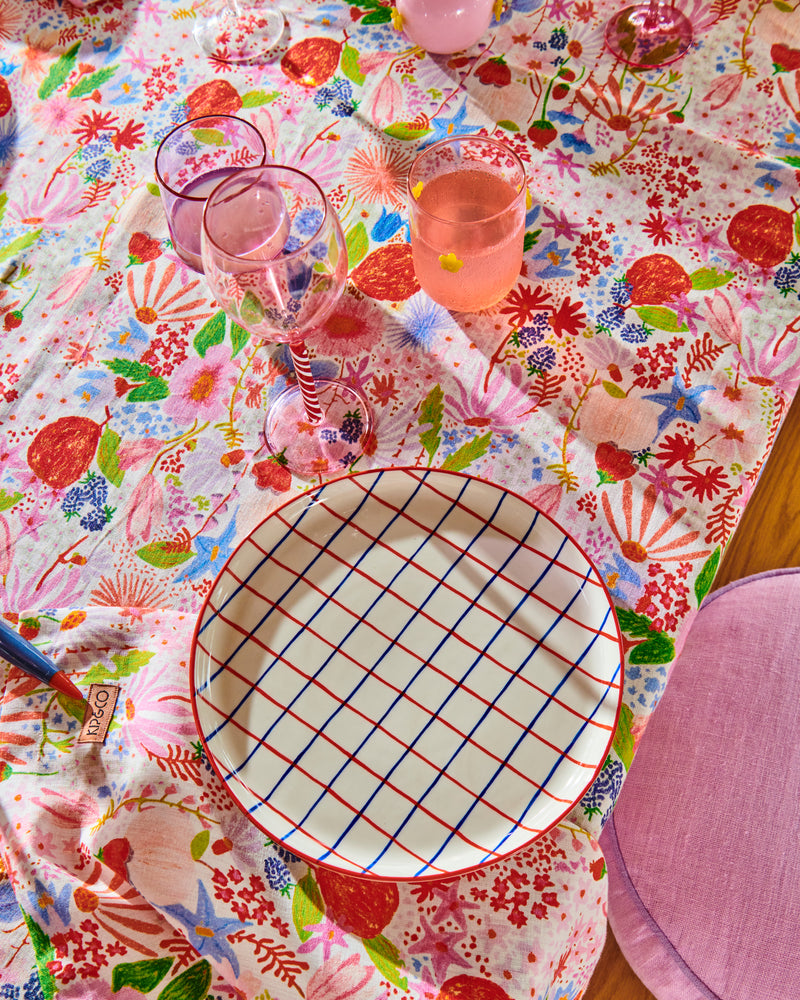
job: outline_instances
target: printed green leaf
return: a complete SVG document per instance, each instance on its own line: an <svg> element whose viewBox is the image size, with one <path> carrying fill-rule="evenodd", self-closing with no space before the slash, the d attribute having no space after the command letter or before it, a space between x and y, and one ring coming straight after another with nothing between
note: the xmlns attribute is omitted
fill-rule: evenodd
<svg viewBox="0 0 800 1000"><path fill-rule="evenodd" d="M232 357L235 357L248 343L250 336L249 332L236 322L231 321L230 334L232 346Z"/></svg>
<svg viewBox="0 0 800 1000"><path fill-rule="evenodd" d="M670 332L684 332L688 330L686 323L678 324L678 317L674 311L662 306L644 306L634 309L645 324L659 330Z"/></svg>
<svg viewBox="0 0 800 1000"><path fill-rule="evenodd" d="M168 385L162 377L151 378L141 385L137 386L128 393L127 398L129 402L148 402L155 401L167 398L170 394Z"/></svg>
<svg viewBox="0 0 800 1000"><path fill-rule="evenodd" d="M629 654L629 663L638 665L647 664L658 664L671 662L675 658L674 639L662 632L651 632L651 638L634 646Z"/></svg>
<svg viewBox="0 0 800 1000"><path fill-rule="evenodd" d="M137 382L146 380L151 376L151 367L136 361L120 358L102 361L114 374L118 375L128 380Z"/></svg>
<svg viewBox="0 0 800 1000"><path fill-rule="evenodd" d="M779 160L796 169L800 168L800 157L790 155L785 157L778 157Z"/></svg>
<svg viewBox="0 0 800 1000"><path fill-rule="evenodd" d="M38 95L41 100L46 100L66 81L74 65L81 42L77 42L60 56L51 67L49 72L39 87Z"/></svg>
<svg viewBox="0 0 800 1000"><path fill-rule="evenodd" d="M12 494L7 494L4 488L0 488L0 513L11 508L22 499L24 495L22 493L16 492Z"/></svg>
<svg viewBox="0 0 800 1000"><path fill-rule="evenodd" d="M624 703L621 707L619 722L613 740L612 746L622 762L626 770L629 770L634 756L634 742L631 730L633 715L632 710Z"/></svg>
<svg viewBox="0 0 800 1000"><path fill-rule="evenodd" d="M695 582L695 595L699 606L710 591L714 579L721 559L721 548L719 545L704 564Z"/></svg>
<svg viewBox="0 0 800 1000"><path fill-rule="evenodd" d="M199 128L192 130L192 136L200 145L215 146L222 146L225 142L225 135L220 129L210 128Z"/></svg>
<svg viewBox="0 0 800 1000"><path fill-rule="evenodd" d="M6 207L8 202L8 196L7 192L0 192L0 223L3 221Z"/></svg>
<svg viewBox="0 0 800 1000"><path fill-rule="evenodd" d="M157 183L151 181L146 183L146 187L147 191L153 196L160 197L160 191Z"/></svg>
<svg viewBox="0 0 800 1000"><path fill-rule="evenodd" d="M615 609L620 629L624 632L634 637L644 637L651 634L651 630L652 620L644 614L640 614L624 608L618 608Z"/></svg>
<svg viewBox="0 0 800 1000"><path fill-rule="evenodd" d="M158 958L118 964L112 970L112 991L117 992L126 987L132 988L143 994L150 992L162 981L174 962L174 958Z"/></svg>
<svg viewBox="0 0 800 1000"><path fill-rule="evenodd" d="M368 14L361 20L361 24L366 25L372 25L385 23L391 20L391 12L389 8L382 8L377 10L373 11Z"/></svg>
<svg viewBox="0 0 800 1000"><path fill-rule="evenodd" d="M515 122L508 120L502 120L497 122L497 126L507 131L514 132L519 132L520 130L519 126Z"/></svg>
<svg viewBox="0 0 800 1000"><path fill-rule="evenodd" d="M404 965L397 947L381 933L372 938L363 940L365 951L376 967L383 978L404 992L408 989L407 978L400 975L398 969Z"/></svg>
<svg viewBox="0 0 800 1000"><path fill-rule="evenodd" d="M158 995L157 1000L206 1000L212 980L212 970L209 962L203 959L170 981L167 985Z"/></svg>
<svg viewBox="0 0 800 1000"><path fill-rule="evenodd" d="M787 3L782 0L773 0L773 6L778 10L782 12L789 13L793 13L795 9L792 5Z"/></svg>
<svg viewBox="0 0 800 1000"><path fill-rule="evenodd" d="M103 663L98 663L91 667L84 678L84 683L104 683L108 681L118 681L124 677L133 676L152 659L154 652L139 650L131 650L123 654L114 654L109 657L116 669L112 670Z"/></svg>
<svg viewBox="0 0 800 1000"><path fill-rule="evenodd" d="M345 75L355 83L360 86L363 84L366 78L364 73L360 70L359 63L359 52L351 45L345 44L342 54L341 61L341 68Z"/></svg>
<svg viewBox="0 0 800 1000"><path fill-rule="evenodd" d="M349 267L354 267L366 256L369 250L369 240L366 228L363 221L359 221L356 225L349 230L346 235L346 240L348 255Z"/></svg>
<svg viewBox="0 0 800 1000"><path fill-rule="evenodd" d="M172 547L172 543L161 541L148 544L137 551L137 555L145 562L157 568L169 568L177 566L193 557L194 553L190 551L177 550Z"/></svg>
<svg viewBox="0 0 800 1000"><path fill-rule="evenodd" d="M25 911L21 910L33 948L41 990L44 997L56 997L56 986L55 981L48 967L48 963L54 960L55 952L48 935Z"/></svg>
<svg viewBox="0 0 800 1000"><path fill-rule="evenodd" d="M240 309L240 315L246 326L255 325L259 324L264 318L264 309L260 300L251 289L248 289L244 295Z"/></svg>
<svg viewBox="0 0 800 1000"><path fill-rule="evenodd" d="M242 106L246 108L256 107L271 103L280 96L280 92L276 91L268 92L262 89L249 91L242 96Z"/></svg>
<svg viewBox="0 0 800 1000"><path fill-rule="evenodd" d="M297 884L294 889L292 903L292 917L295 928L301 941L306 941L311 937L313 932L306 929L309 925L319 924L324 914L324 905L320 891L312 873L309 871Z"/></svg>
<svg viewBox="0 0 800 1000"><path fill-rule="evenodd" d="M427 127L421 128L412 126L408 123L396 122L384 129L385 134L397 139L409 141L414 141L419 139L433 131Z"/></svg>
<svg viewBox="0 0 800 1000"><path fill-rule="evenodd" d="M225 337L226 315L221 309L204 324L195 336L193 343L194 349L200 357L204 357L210 347L223 343Z"/></svg>
<svg viewBox="0 0 800 1000"><path fill-rule="evenodd" d="M538 238L542 232L541 228L533 231L527 231L524 236L523 252L526 253L536 245L538 241Z"/></svg>
<svg viewBox="0 0 800 1000"><path fill-rule="evenodd" d="M13 257L36 242L42 233L42 229L40 228L17 238L13 240L8 244L0 249L0 261Z"/></svg>
<svg viewBox="0 0 800 1000"><path fill-rule="evenodd" d="M66 714L75 719L82 725L86 710L86 702L82 699L71 697L61 692L57 692L56 699L60 707Z"/></svg>
<svg viewBox="0 0 800 1000"><path fill-rule="evenodd" d="M734 277L734 273L730 271L720 271L714 268L700 268L690 275L693 290L708 290L725 285Z"/></svg>
<svg viewBox="0 0 800 1000"><path fill-rule="evenodd" d="M90 94L94 91L99 88L116 73L118 67L114 66L112 67L107 67L89 75L81 78L68 92L68 97L73 98L79 98Z"/></svg>
<svg viewBox="0 0 800 1000"><path fill-rule="evenodd" d="M192 840L190 846L190 850L191 856L194 861L198 861L205 852L210 841L210 830L204 829L197 834Z"/></svg>
<svg viewBox="0 0 800 1000"><path fill-rule="evenodd" d="M444 409L443 404L443 391L437 383L431 390L420 406L418 421L419 426L430 424L429 428L420 434L420 441L431 462L441 442L440 434Z"/></svg>
<svg viewBox="0 0 800 1000"><path fill-rule="evenodd" d="M100 439L97 452L97 460L101 471L112 484L117 487L121 486L125 474L120 467L118 456L118 448L121 441L120 435L110 428L106 427Z"/></svg>
<svg viewBox="0 0 800 1000"><path fill-rule="evenodd" d="M608 380L604 380L602 383L604 389L609 395L615 398L625 398L627 394L624 389L617 384Z"/></svg>
<svg viewBox="0 0 800 1000"><path fill-rule="evenodd" d="M461 471L485 454L489 447L492 435L490 431L483 435L474 437L448 456L442 464L442 469L448 471Z"/></svg>

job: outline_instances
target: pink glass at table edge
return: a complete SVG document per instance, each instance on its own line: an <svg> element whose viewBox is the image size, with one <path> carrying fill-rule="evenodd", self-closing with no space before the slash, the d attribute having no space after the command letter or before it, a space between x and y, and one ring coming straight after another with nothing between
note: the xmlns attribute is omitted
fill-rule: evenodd
<svg viewBox="0 0 800 1000"><path fill-rule="evenodd" d="M202 263L200 259L202 214L206 198L222 179L245 166L263 165L269 161L266 144L259 131L250 123L237 117L224 115L208 115L191 119L176 126L160 141L155 160L155 172L170 235L176 254L193 270L202 273Z"/></svg>
<svg viewBox="0 0 800 1000"><path fill-rule="evenodd" d="M685 54L693 43L694 35L690 19L670 0L651 0L631 5L615 13L606 25L605 38L610 51L618 58L634 68L656 68L671 63Z"/></svg>
<svg viewBox="0 0 800 1000"><path fill-rule="evenodd" d="M469 48L480 40L489 27L496 0L397 0L396 8L401 17L403 30L415 44L433 54L448 54Z"/></svg>
<svg viewBox="0 0 800 1000"><path fill-rule="evenodd" d="M269 406L263 426L267 448L279 463L298 475L308 476L344 470L361 455L372 433L372 410L361 392L338 379L314 379L305 342L333 311L343 291L348 269L347 246L340 222L323 191L312 177L295 168L272 164L240 171L222 181L209 196L203 214L202 259L205 276L219 305L256 340L288 344L298 384L287 387Z"/></svg>
<svg viewBox="0 0 800 1000"><path fill-rule="evenodd" d="M416 276L424 291L439 304L456 311L473 312L488 308L506 296L517 280L522 264L527 193L525 167L511 148L499 140L475 135L457 135L430 145L418 154L408 175L407 188L412 254Z"/></svg>

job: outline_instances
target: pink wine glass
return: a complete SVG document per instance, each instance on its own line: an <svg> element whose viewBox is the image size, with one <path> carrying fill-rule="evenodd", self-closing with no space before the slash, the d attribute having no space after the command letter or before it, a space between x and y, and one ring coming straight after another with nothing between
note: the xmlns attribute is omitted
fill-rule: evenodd
<svg viewBox="0 0 800 1000"><path fill-rule="evenodd" d="M650 0L626 7L611 18L606 27L605 36L608 47L615 56L634 68L654 68L671 63L679 58L691 47L693 40L693 31L690 20L669 0Z"/></svg>
<svg viewBox="0 0 800 1000"><path fill-rule="evenodd" d="M263 341L288 343L298 384L287 387L268 408L263 429L267 446L276 459L298 475L316 475L348 468L362 453L372 430L372 412L362 393L338 379L313 379L305 340L331 314L343 292L348 270L347 246L340 222L317 182L297 169L272 164L240 171L224 181L208 196L203 216L202 259L205 275L220 306L241 326Z"/></svg>

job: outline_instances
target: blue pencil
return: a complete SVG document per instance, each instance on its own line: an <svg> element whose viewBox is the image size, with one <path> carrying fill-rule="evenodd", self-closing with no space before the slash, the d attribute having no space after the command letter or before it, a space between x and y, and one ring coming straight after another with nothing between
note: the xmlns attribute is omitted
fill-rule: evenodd
<svg viewBox="0 0 800 1000"><path fill-rule="evenodd" d="M56 665L52 660L42 654L35 646L9 626L7 622L0 618L0 655L10 663L69 697L83 700L83 694L75 685Z"/></svg>

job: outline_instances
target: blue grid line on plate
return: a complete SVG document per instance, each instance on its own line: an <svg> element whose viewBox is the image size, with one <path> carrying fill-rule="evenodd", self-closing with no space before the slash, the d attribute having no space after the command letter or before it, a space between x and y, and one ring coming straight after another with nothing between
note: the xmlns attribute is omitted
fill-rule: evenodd
<svg viewBox="0 0 800 1000"><path fill-rule="evenodd" d="M512 756L523 741L530 736L536 736L534 727L536 723L552 702L552 696L540 706L534 718L528 726L523 728L510 751L501 762L479 793L477 793L472 803L463 815L454 826L450 835L442 844L439 850L434 856L435 859L446 847L456 830L460 829L478 803L483 800L493 783L502 775ZM443 770L449 767L467 745L473 745L472 737L484 722L494 707L494 701L473 725L466 740L452 753ZM508 677L504 686L495 696L495 702L508 690L517 675L533 658L539 647L535 646L520 665L514 675ZM440 776L436 776L418 798L418 805L422 803L436 788ZM403 821L395 830L394 839L398 838L402 830L414 815L415 810L412 808ZM531 587L538 587L542 581L556 561L554 557L554 561L544 568ZM513 824L525 828L523 814L514 818ZM516 613L526 599L524 595L510 613L509 617ZM501 626L487 642L487 648L491 645L502 631ZM587 718L584 714L573 711L582 720L581 731L588 723ZM379 861L388 848L372 860L370 868L374 867ZM578 598L580 587L575 592L566 609ZM474 660L467 671L467 675L476 667L480 660ZM556 690L560 689L565 682L569 672L561 680ZM549 631L555 628L558 623L558 619L550 625ZM542 789L541 785L537 781L537 795L541 793ZM443 702L438 711L442 710L452 694ZM589 767L585 762L581 762L580 766ZM485 805L491 807L492 803L484 801ZM536 526L534 521L529 530ZM513 558L514 552L506 558ZM566 537L562 540L562 546L566 541ZM574 739L569 745L574 745ZM556 557L560 551L560 545ZM362 809L364 813L366 806Z"/></svg>
<svg viewBox="0 0 800 1000"><path fill-rule="evenodd" d="M325 600L321 604L318 610L284 647L280 655L284 655L293 642L303 634L304 628L311 624L316 616L328 603L328 598L326 594ZM339 649L338 644L331 652L329 656L315 672L313 677L318 676L326 667ZM393 519L383 527L375 540L376 541L389 529L396 519L402 515L402 511L398 511ZM278 780L269 794L274 794L280 784L288 775L292 771L289 768ZM366 673L363 679L359 682L350 694L351 698L368 679L370 675ZM367 557L370 548L366 548L355 562L353 567L357 567L359 563ZM345 703L342 703L328 720L322 723L323 727L340 711L345 708ZM371 493L375 488L381 476L378 476L371 486L369 491L365 497L363 503ZM349 572L337 586L333 592L335 594L340 589L351 574ZM308 685L305 685L292 700L290 707L307 689ZM309 750L314 741L310 741L303 749L300 753L299 759ZM350 629L342 641L343 643L348 638L357 627L357 623ZM410 503L420 486L407 498L406 503ZM397 575L405 570L409 563L404 563L398 571ZM378 596L373 604L377 602L383 595L386 591L382 591ZM419 548L421 548L429 539L424 539L420 544ZM267 736L271 732L272 726L266 734ZM330 546L326 545L326 549Z"/></svg>
<svg viewBox="0 0 800 1000"><path fill-rule="evenodd" d="M300 723L319 735L342 755L349 757L351 752L342 747L328 736L323 729L318 731L310 722L291 710L287 710L284 706L267 691L259 689L259 693L274 706ZM395 734L381 725L375 723L375 719L348 703L344 706L349 711L368 722L390 739L406 749L406 744ZM295 664L290 663L291 668L305 678L313 680L317 687L332 698L339 697L318 679L314 678ZM383 781L385 786L417 805L416 798L390 782ZM383 776L379 775L366 765L362 759L358 758L353 761L360 766L374 778L383 780ZM474 794L474 791L450 775L446 775L448 780L470 795ZM251 683L247 677L239 672L233 667L228 664L228 673L247 684ZM490 808L503 818L513 823L518 820L491 804ZM465 734L455 726L445 720L438 720L464 740ZM438 767L420 752L412 749L413 754L426 764L432 767ZM529 784L536 785L535 781L523 772L513 768L516 774ZM380 677L380 681L392 690L403 696L403 690ZM412 704L424 711L430 711L427 707L415 699L407 698ZM239 768L235 767L229 769L225 781L232 777L237 777L236 772ZM273 656L273 651L254 637L253 641ZM502 763L502 758L487 750L486 755ZM421 810L438 821L438 817L424 806ZM517 725L521 725L518 720L503 713L510 721ZM229 622L224 616L220 616L220 620L230 624L236 628L235 622ZM545 744L556 751L560 749L542 739ZM343 652L343 656L360 666L354 659ZM214 705L218 715L226 715ZM548 792L557 802L562 800ZM300 621L290 616L298 625L302 625ZM237 723L237 727L247 732L241 724ZM322 787L327 787L322 781L316 781ZM209 651L203 650L213 659L213 655ZM472 844L468 837L464 836L465 841ZM254 733L254 739L261 740ZM210 704L204 697L203 701ZM474 844L472 846L478 847L480 845Z"/></svg>
<svg viewBox="0 0 800 1000"><path fill-rule="evenodd" d="M532 598L571 624L578 626L582 629L594 631L594 627L577 618L563 613L563 609L549 601L542 595L534 592L531 587L526 589L502 574L496 574L496 578L506 583L512 583L527 598ZM554 657L572 668L577 666L578 670L592 680L603 685L608 683L607 677L599 676L551 647L544 644L543 648ZM530 638L529 632L513 622L507 620L486 606L480 609L487 617L493 618L502 623L507 628L526 638ZM418 572L429 576L447 590L460 598L464 597L463 593L422 566L417 566ZM389 545L379 539L375 542L380 544L388 551L400 558L405 558ZM600 628L599 635L616 643L618 639L617 633L606 633ZM582 582L597 580L593 572L580 577ZM472 557L473 561L485 569L490 570L489 565L482 560ZM414 519L408 518L414 525L427 532L428 528ZM434 617L421 610L420 616L439 624ZM356 524L351 524L354 530L371 537ZM564 567L560 562L548 562L548 568L553 566ZM376 497L388 508L396 510L393 505ZM341 560L334 552L328 551L328 557ZM298 532L299 536L313 543L313 539ZM538 517L539 513L535 508L531 508L531 515ZM394 594L396 598L404 603L408 603L398 594ZM357 571L370 580L371 577L354 567ZM334 514L345 522L344 515ZM604 624L608 619L607 612L603 619ZM535 687L532 681L525 681ZM591 566L586 561L584 566ZM470 644L462 640L466 646ZM475 605L476 599L471 600Z"/></svg>
<svg viewBox="0 0 800 1000"><path fill-rule="evenodd" d="M602 697L597 699L591 712L583 717L583 721L567 744L566 748L567 752L571 750L606 700L611 689L610 683L603 692ZM542 792L550 783L564 761L563 755L555 763L546 777L521 813L518 825L522 825L522 820ZM459 822L459 826L466 820L479 801L483 800L500 772L495 772L476 798L476 800ZM530 724L532 730L552 702L548 702L540 707ZM508 754L508 758L514 755L524 740L524 734L518 737ZM613 725L596 723L602 728L608 730L610 739L613 732ZM554 690L559 690L566 682L568 675L565 675ZM437 858L446 845L445 843L438 853L432 856L432 861ZM498 850L507 839L507 834L494 851ZM588 764L584 767L594 770L596 764ZM619 672L619 663L614 671L614 678ZM595 636L587 648L594 644ZM577 591L572 600L576 599Z"/></svg>
<svg viewBox="0 0 800 1000"><path fill-rule="evenodd" d="M329 791L334 798L352 812L356 811L353 805L316 775L298 765L297 759L288 756L244 725L237 719L231 719L233 726L246 735L259 746L292 767L293 772L300 771L311 783ZM269 802L246 782L240 773L241 767L224 765L215 757L221 770L226 771L222 776L226 784L235 779L258 801L247 810L252 814L262 805L267 805L288 822L297 825L292 817L276 808L274 801ZM323 731L319 736L343 757L350 753ZM295 712L285 711L291 718L316 734L315 726ZM362 759L357 764L375 780L382 781L383 776L376 772ZM398 786L388 784L392 791L416 805L415 797ZM281 703L266 690L259 690L259 694L277 708L283 710ZM225 717L225 712L204 696L200 696L204 704L219 715ZM464 843L478 850L486 850L485 845L477 844L464 834L460 837ZM382 835L389 836L388 832L375 821L365 816L366 821ZM426 807L421 810L435 822L444 826L443 820ZM247 677L232 668L229 673L248 684ZM364 713L352 709L365 720L372 723L372 719ZM495 810L506 820L515 821L500 810ZM315 838L322 847L330 846ZM472 794L464 785L460 787ZM423 756L419 755L421 759L430 764ZM399 738L393 737L399 743L403 743ZM308 830L303 830L304 835L308 835Z"/></svg>
<svg viewBox="0 0 800 1000"><path fill-rule="evenodd" d="M316 553L301 572L296 571L295 580L272 604L256 625L244 638L228 659L230 662L252 639L253 634L260 629L275 611L279 611L282 604L296 587L300 586L304 575L325 553L342 531L346 528L348 521L344 520L338 529L332 533L321 547L317 547ZM287 530L280 540L279 544L291 537L295 537L295 526L287 524L282 518L280 508L271 516L287 526ZM251 572L243 583L238 585L229 600L254 576L255 572L269 562L269 552L265 556ZM272 667L277 661L273 660L256 680L253 689L263 683ZM292 644L303 634L300 628L279 653L283 656ZM362 497L351 516L355 516L369 498L369 494ZM212 734L206 734L207 743L218 734L225 726L224 721ZM239 712L252 692L252 689L233 710ZM313 505L310 502L303 512L297 523L301 522ZM372 486L372 490L376 487L383 474L378 474ZM310 622L325 607L324 602L311 618ZM226 669L224 663L211 680L215 678ZM259 547L255 539L250 539L253 546ZM343 581L334 589L338 590L342 585ZM314 498L312 493L310 500ZM301 691L296 697L300 697Z"/></svg>
<svg viewBox="0 0 800 1000"><path fill-rule="evenodd" d="M397 758L388 771L386 776L387 780L402 763L409 751L413 747L436 720L447 703L463 681L484 657L478 656L472 663L460 681L454 682L454 686L444 700L435 711L429 710L431 714L428 720L409 743L406 751ZM487 520L473 536L464 550L464 555L469 549L481 536L488 525L498 514L508 494L501 492L500 497L493 513L492 518ZM538 516L538 512L528 526L522 538L512 551L507 556L501 570L516 554L535 527ZM396 830L391 842L399 843L399 835L415 811L413 808ZM477 597L479 597L491 586L498 575L499 571L486 580ZM369 807L379 789L375 789L359 811L364 814ZM372 869L392 844L387 844L379 855L375 857L366 870ZM343 831L338 840L334 842L334 847L338 846L357 820L357 816L347 829ZM419 800L423 800L442 775L441 770L437 776L422 795ZM474 726L472 730L462 742L460 750L467 744L477 746L471 742L471 736L478 727ZM461 616L453 627L454 630L470 612L469 606ZM433 658L446 640L441 640L429 659ZM502 625L490 639L487 645L491 644L498 633L502 630ZM410 681L408 687L412 684L421 671L418 671ZM457 559L451 566L448 573L454 568L458 561ZM524 776L527 782L535 785L528 776ZM359 752L369 738L367 737L359 748ZM491 705L484 713L483 719L491 709ZM485 748L478 745L480 751L485 753ZM513 679L509 678L508 684ZM516 607L512 612L516 612Z"/></svg>
<svg viewBox="0 0 800 1000"><path fill-rule="evenodd" d="M548 565L552 564L573 576L580 578L583 584L591 584L604 590L604 585L595 573L587 574L583 570L562 562L553 560L552 556L532 546L524 545L523 550L544 560ZM395 470L408 475L414 481L423 483L433 492L445 499L450 499L448 494L434 488L427 481L427 475L420 479L410 470ZM562 614L563 610L538 593L530 593L530 597L557 614ZM498 573L496 578L526 594L526 587L516 579ZM491 529L517 545L519 538L493 524ZM570 623L582 629L592 628L578 617L565 616ZM486 570L494 572L494 568L470 553L469 558ZM406 514L406 519L412 524L424 531L428 530L428 526ZM454 506L477 517L471 507L464 505L458 501L454 501ZM396 509L393 504L383 497L377 496L374 498L389 509ZM458 546L451 540L442 536L441 541L458 551ZM532 516L538 517L541 512L536 508L529 504ZM617 642L618 637L614 631L604 636ZM590 565L584 555L578 550L584 565ZM566 538L570 546L574 545L562 531L561 538ZM481 486L486 487L491 485L480 479ZM498 488L497 493L511 496ZM605 682L603 678L594 677L593 679ZM355 485L364 488L359 482L355 480ZM559 552L564 545L562 541L559 545ZM436 470L428 470L429 474L433 474ZM470 482L471 487L476 488L474 483Z"/></svg>
<svg viewBox="0 0 800 1000"><path fill-rule="evenodd" d="M233 725L268 749L270 753L290 764L292 760L275 747L269 746L261 739L236 720L231 720ZM260 806L268 804L245 783L241 779L235 772L229 772L225 777L226 781L233 776L257 801L247 809L248 813L253 814ZM286 822L292 824L294 819L280 810L271 802L268 807L277 815ZM327 849L329 845L304 829L302 834L322 847ZM348 810L352 810L352 805L336 792L331 791L331 795ZM316 776L302 768L298 768L312 783L319 784L319 780ZM371 819L364 817L365 821L380 833L386 836L386 832ZM348 865L353 865L352 859L340 853L328 851L333 854ZM408 848L404 848L409 856L415 858L419 861L425 862L424 858ZM203 698L208 707L220 714L219 709L211 702ZM437 868L443 875L448 869Z"/></svg>
<svg viewBox="0 0 800 1000"><path fill-rule="evenodd" d="M554 765L543 784L549 783L563 763L560 759ZM612 690L610 684L604 697L598 701L592 713L593 716L603 705ZM571 749L583 733L585 727L582 727L575 735L572 741L567 749ZM532 807L539 793L537 790L523 812L527 812ZM503 844L508 839L509 833L500 842L495 849L496 851L501 849ZM621 673L621 662L619 662L614 673L614 679ZM487 855L486 860L490 860L493 855ZM425 871L425 867L419 871ZM613 714L616 716L616 709Z"/></svg>
<svg viewBox="0 0 800 1000"><path fill-rule="evenodd" d="M511 678L515 678L540 694L549 697L552 693L538 684L531 678L518 676L520 670L515 670L489 653L481 650L479 646L459 636L455 636L454 627L445 626L432 616L428 615L419 608L421 617L435 626L447 630L447 637L457 638L461 645L473 652L480 654L484 659L489 661L501 671L507 673ZM332 597L328 597L328 601L346 614L357 618L359 624L369 629L388 642L392 643L399 649L410 657L426 664L432 670L448 680L452 681L452 676L401 643L392 638L375 624L358 615L343 602L339 601ZM357 666L362 667L365 671L369 669L330 640L326 639L323 634L305 626L306 632L326 643L333 648L339 649L341 655ZM410 696L407 690L400 689L387 678L379 674L372 674L373 678L390 689L405 695L406 699L416 707L428 709L415 699ZM572 662L560 654L550 649L542 639L536 639L521 630L516 629L522 634L543 649L571 666ZM490 706L493 704L489 699L461 683L456 684L458 688L464 691L476 700ZM524 729L526 725L518 719L494 705L495 710L513 725ZM540 734L534 734L546 746L560 753L561 749ZM576 710L567 702L563 702L558 699L552 699L566 711L576 714ZM458 735L462 736L466 735L446 720L440 719L439 721L453 730ZM305 624L291 615L283 608L283 614L300 626ZM315 584L306 580L308 586L323 595L323 591ZM397 594L392 594L396 599L411 607L411 603ZM502 623L503 619L492 611L489 615ZM288 568L277 559L273 559L273 563L282 568ZM316 679L314 681L327 693L332 693ZM390 736L390 731L377 727ZM260 645L260 641L253 637L253 641ZM580 761L575 760L574 763L582 766ZM524 603L524 596L518 607ZM498 762L502 758L497 757Z"/></svg>
<svg viewBox="0 0 800 1000"><path fill-rule="evenodd" d="M249 537L248 543L262 552L263 557L257 561L246 578L232 592L227 599L203 624L198 630L198 637L219 614L223 608L235 598L242 588L246 584L269 563L272 553L276 551L287 541L293 537L293 527L291 524L269 551L262 550L255 541L254 535ZM346 525L344 523L327 539L325 544L302 572L297 574L295 581L287 588L262 619L256 624L256 629L261 628L280 602L286 600L294 588L299 585L303 574L308 571L316 560L322 558L325 548L333 542L340 532L344 531ZM197 687L198 692L203 689L217 679L224 670L226 665L222 664L217 672L208 676ZM313 502L315 494L311 494L308 498L304 496L303 501L308 501L296 523L299 524L315 506ZM237 655L244 647L249 640L246 634L239 646L234 650L229 659ZM361 499L354 512L353 517L368 500L366 496ZM267 666L264 672L256 683L262 683L271 666ZM210 735L206 735L207 740L216 735L221 726ZM243 707L244 701L234 709L237 711ZM274 512L273 517L278 513Z"/></svg>
<svg viewBox="0 0 800 1000"><path fill-rule="evenodd" d="M447 497L448 495L435 487L428 479L437 477L437 473L441 474L440 470L425 470L421 478L431 491L442 497ZM526 545L522 547L528 552L539 557L548 562L554 561L551 555L533 546ZM518 541L517 536L497 525L493 525L494 530L514 543ZM567 572L582 577L582 571L566 563L555 562L557 566ZM506 492L485 480L475 480L475 483L480 483L481 487L486 487L494 489L499 492ZM415 470L406 468L397 470L415 480L419 480ZM537 514L541 513L536 506L516 497L527 507ZM602 581L593 576L588 582L603 589ZM555 524L548 519L548 523L560 534L564 534L563 529L557 528ZM475 513L472 507L462 508L471 513ZM587 557L580 553L584 562Z"/></svg>

